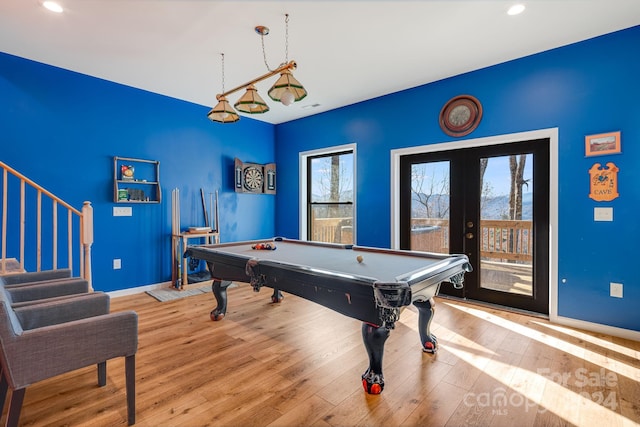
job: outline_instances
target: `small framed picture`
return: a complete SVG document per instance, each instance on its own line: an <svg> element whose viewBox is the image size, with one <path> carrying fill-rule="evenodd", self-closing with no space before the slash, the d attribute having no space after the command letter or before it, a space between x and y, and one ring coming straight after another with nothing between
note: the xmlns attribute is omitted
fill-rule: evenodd
<svg viewBox="0 0 640 427"><path fill-rule="evenodd" d="M585 136L585 156L595 156L620 153L621 151L621 131L613 132L593 135Z"/></svg>
<svg viewBox="0 0 640 427"><path fill-rule="evenodd" d="M134 166L130 165L121 165L121 179L124 180L134 180Z"/></svg>

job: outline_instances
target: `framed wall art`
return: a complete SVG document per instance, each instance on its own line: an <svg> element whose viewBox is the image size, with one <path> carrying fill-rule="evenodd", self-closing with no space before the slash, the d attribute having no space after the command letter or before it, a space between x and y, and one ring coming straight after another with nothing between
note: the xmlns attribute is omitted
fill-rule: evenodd
<svg viewBox="0 0 640 427"><path fill-rule="evenodd" d="M621 131L614 132L585 136L585 156L595 156L620 153L621 151Z"/></svg>

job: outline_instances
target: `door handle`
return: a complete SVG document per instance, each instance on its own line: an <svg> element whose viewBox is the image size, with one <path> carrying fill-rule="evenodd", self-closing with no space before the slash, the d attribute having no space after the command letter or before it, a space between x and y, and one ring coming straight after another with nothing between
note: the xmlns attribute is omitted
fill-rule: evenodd
<svg viewBox="0 0 640 427"><path fill-rule="evenodd" d="M469 240L474 238L474 234L470 232L469 232L465 234L466 239L468 239Z"/></svg>

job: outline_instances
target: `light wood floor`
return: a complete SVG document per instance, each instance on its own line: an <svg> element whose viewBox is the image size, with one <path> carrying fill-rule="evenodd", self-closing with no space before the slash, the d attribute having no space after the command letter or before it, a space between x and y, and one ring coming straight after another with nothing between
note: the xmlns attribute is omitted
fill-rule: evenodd
<svg viewBox="0 0 640 427"><path fill-rule="evenodd" d="M290 295L280 304L270 304L270 289L255 294L247 284L229 290L229 312L222 322L211 322L209 312L216 304L210 293L162 303L145 294L112 299L112 311L135 309L139 315L139 350L137 354L137 426L524 426L630 426L640 422L640 343L551 325L547 320L439 299L432 328L441 348L435 356L422 353L416 329L418 313L407 308L387 342L384 360L385 390L380 396L365 395L359 378L369 363L360 337L360 323L315 304ZM20 423L25 426L105 426L126 425L123 360L109 361L107 387L97 388L96 370L90 367L28 387Z"/></svg>

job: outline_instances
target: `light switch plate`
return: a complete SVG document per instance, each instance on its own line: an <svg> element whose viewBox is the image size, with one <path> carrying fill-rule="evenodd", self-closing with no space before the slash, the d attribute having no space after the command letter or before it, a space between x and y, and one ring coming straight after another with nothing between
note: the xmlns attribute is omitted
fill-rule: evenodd
<svg viewBox="0 0 640 427"><path fill-rule="evenodd" d="M123 207L115 206L117 207L113 207L113 216L132 216L132 207L128 206L129 207Z"/></svg>
<svg viewBox="0 0 640 427"><path fill-rule="evenodd" d="M594 221L613 221L613 208L611 207L595 207L594 210Z"/></svg>

